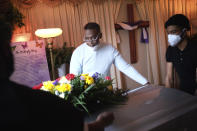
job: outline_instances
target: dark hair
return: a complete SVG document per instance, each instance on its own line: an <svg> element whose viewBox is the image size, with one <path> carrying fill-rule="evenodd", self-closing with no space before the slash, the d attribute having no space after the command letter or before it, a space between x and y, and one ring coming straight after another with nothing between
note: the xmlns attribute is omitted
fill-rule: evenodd
<svg viewBox="0 0 197 131"><path fill-rule="evenodd" d="M94 29L98 32L100 32L100 28L99 24L98 24L94 22L91 22L87 23L84 27L85 30L90 29Z"/></svg>
<svg viewBox="0 0 197 131"><path fill-rule="evenodd" d="M166 28L171 25L175 25L181 28L187 28L185 29L190 30L190 23L188 18L182 14L178 14L171 16L165 23L165 28Z"/></svg>
<svg viewBox="0 0 197 131"><path fill-rule="evenodd" d="M0 19L0 38L1 42L0 43L0 47L1 49L6 46L11 46L9 45L12 37L12 29L11 25Z"/></svg>

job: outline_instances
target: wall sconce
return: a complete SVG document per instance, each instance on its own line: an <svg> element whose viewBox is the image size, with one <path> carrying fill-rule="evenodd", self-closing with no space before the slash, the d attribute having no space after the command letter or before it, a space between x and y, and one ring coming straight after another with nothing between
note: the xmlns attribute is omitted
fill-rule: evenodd
<svg viewBox="0 0 197 131"><path fill-rule="evenodd" d="M60 28L50 28L46 29L38 29L35 31L35 35L42 38L46 38L48 46L50 53L51 64L52 70L52 79L55 80L55 71L53 57L53 51L52 53L53 46L53 38L58 36L62 34L62 29Z"/></svg>
<svg viewBox="0 0 197 131"><path fill-rule="evenodd" d="M22 33L18 34L14 34L12 40L12 42L23 42L30 41L31 35L31 33Z"/></svg>

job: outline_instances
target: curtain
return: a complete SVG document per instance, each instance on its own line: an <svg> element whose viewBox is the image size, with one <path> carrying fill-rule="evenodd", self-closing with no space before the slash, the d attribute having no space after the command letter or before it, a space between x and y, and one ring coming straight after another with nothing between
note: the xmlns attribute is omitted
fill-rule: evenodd
<svg viewBox="0 0 197 131"><path fill-rule="evenodd" d="M80 2L80 3L76 5L69 1L63 2L59 5L55 6L48 6L43 2L36 2L34 6L30 8L23 8L19 5L17 0L15 0L14 3L25 16L24 22L26 26L19 28L15 30L14 34L23 33L31 33L31 40L35 40L40 39L33 34L37 29L44 28L58 27L63 29L63 34L55 39L54 44L54 48L58 47L62 47L63 43L66 42L67 46L71 46L76 47L82 43L83 35L83 26L89 22L96 22L101 25L101 30L103 34L102 40L111 44L116 47L117 47L115 30L114 25L118 16L119 11L122 0L84 0ZM117 69L113 66L111 70L111 77L116 78L114 82L114 86L120 88L122 87L120 73Z"/></svg>
<svg viewBox="0 0 197 131"><path fill-rule="evenodd" d="M150 40L149 44L147 46L147 56L148 64L147 62L148 74L148 78L150 82L157 85L158 84L165 84L166 66L165 54L168 44L166 34L164 26L165 21L172 15L180 13L185 15L190 19L195 19L197 16L197 0L141 0L140 2L136 2L136 6L140 17L142 20L146 20L150 21L150 29L149 27ZM193 28L192 27L191 34L193 34L195 29Z"/></svg>

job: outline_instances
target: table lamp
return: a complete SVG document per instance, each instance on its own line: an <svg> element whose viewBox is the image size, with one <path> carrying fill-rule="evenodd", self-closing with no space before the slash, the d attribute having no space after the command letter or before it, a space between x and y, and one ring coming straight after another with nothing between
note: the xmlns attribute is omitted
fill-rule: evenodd
<svg viewBox="0 0 197 131"><path fill-rule="evenodd" d="M62 34L62 29L60 28L48 28L46 29L38 29L35 31L35 35L39 37L43 38L47 40L48 47L50 52L51 65L52 69L52 79L55 80L55 71L53 57L53 51L52 53L53 45L53 38L58 36Z"/></svg>

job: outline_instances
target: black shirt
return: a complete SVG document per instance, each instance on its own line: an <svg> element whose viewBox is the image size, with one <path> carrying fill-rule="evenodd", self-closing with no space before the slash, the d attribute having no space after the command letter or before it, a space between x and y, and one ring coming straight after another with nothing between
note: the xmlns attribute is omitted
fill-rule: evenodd
<svg viewBox="0 0 197 131"><path fill-rule="evenodd" d="M167 49L166 54L166 61L168 62L172 62L175 69L179 76L180 82L180 89L185 91L191 94L194 94L196 87L197 89L196 78L197 58L197 43L196 41L188 40L188 44L187 45L182 52L178 47L173 47L169 46Z"/></svg>
<svg viewBox="0 0 197 131"><path fill-rule="evenodd" d="M15 130L21 130L23 129L30 130L45 131L43 130L50 131L50 130L55 131L63 130L66 131L70 130L77 131L83 131L84 118L82 113L75 109L72 105L68 103L64 100L50 93L39 90L32 90L31 88L12 82L8 80L0 80L0 90L1 88L0 97L0 129L6 127L7 130L14 127Z"/></svg>

